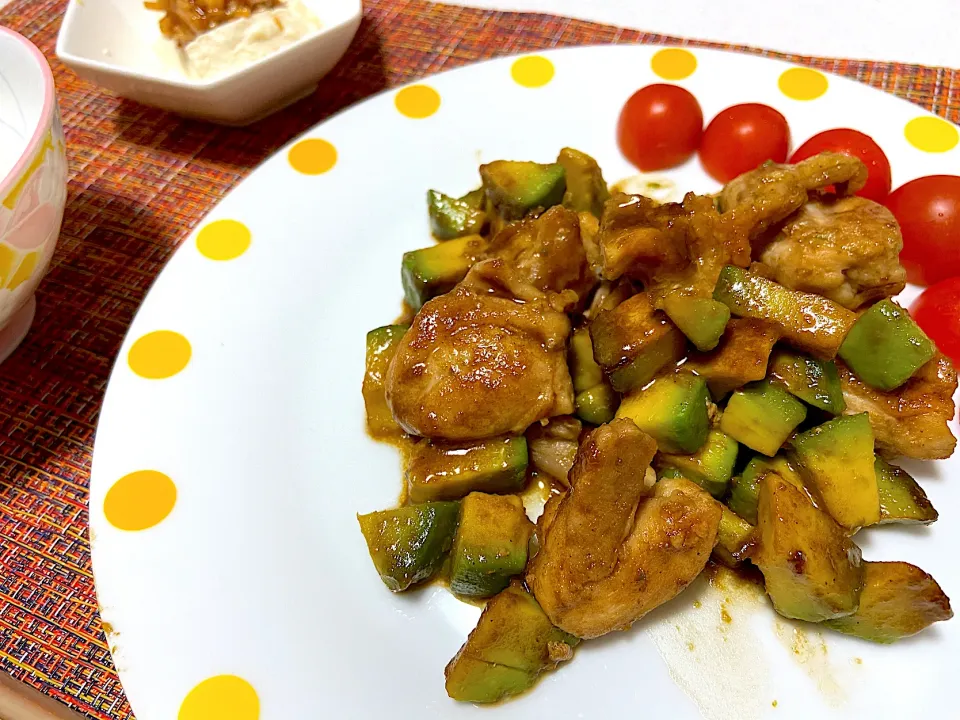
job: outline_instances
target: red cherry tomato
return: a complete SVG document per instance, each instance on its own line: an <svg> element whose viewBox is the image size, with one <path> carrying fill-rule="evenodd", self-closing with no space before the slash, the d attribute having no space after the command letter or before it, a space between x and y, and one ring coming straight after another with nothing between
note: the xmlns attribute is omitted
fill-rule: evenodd
<svg viewBox="0 0 960 720"><path fill-rule="evenodd" d="M907 271L908 280L920 284L931 284L950 277L960 276L960 177L948 175L935 175L916 179L905 184L892 193L885 203L899 222L904 241L904 247L899 258Z"/></svg>
<svg viewBox="0 0 960 720"><path fill-rule="evenodd" d="M783 115L773 108L762 104L750 103L732 106L720 112L709 124L703 134L699 152L700 159L706 172L718 182L725 183L745 172L752 170L767 160L781 163L785 161L789 150L790 136L789 126Z"/></svg>
<svg viewBox="0 0 960 720"><path fill-rule="evenodd" d="M935 343L942 352L953 360L954 364L960 364L960 277L953 277L930 286L911 304L910 311L916 322Z"/></svg>
<svg viewBox="0 0 960 720"><path fill-rule="evenodd" d="M702 111L695 97L688 91L678 86L666 84L653 84L640 89L629 98L621 112L618 123L618 141L622 152L640 171L653 171L666 169L681 164L691 157L698 147L702 135L703 119Z"/></svg>
<svg viewBox="0 0 960 720"><path fill-rule="evenodd" d="M813 136L799 147L790 158L790 163L795 163L824 151L837 152L859 158L866 165L869 172L866 184L856 195L882 203L889 193L891 186L891 173L889 161L880 146L869 136L853 129L832 129Z"/></svg>

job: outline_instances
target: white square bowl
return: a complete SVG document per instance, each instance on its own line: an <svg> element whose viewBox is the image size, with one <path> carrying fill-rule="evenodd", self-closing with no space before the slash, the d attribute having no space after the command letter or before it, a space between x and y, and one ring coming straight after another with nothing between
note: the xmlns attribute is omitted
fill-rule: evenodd
<svg viewBox="0 0 960 720"><path fill-rule="evenodd" d="M120 96L180 114L230 125L244 125L261 118L309 94L345 53L358 28L362 14L362 0L302 0L303 4L321 21L321 27L292 44L257 61L211 79L196 79L185 74L177 58L177 51L172 42L162 36L158 24L160 13L146 9L140 0L70 0L57 41L56 51L59 58L81 77Z"/></svg>

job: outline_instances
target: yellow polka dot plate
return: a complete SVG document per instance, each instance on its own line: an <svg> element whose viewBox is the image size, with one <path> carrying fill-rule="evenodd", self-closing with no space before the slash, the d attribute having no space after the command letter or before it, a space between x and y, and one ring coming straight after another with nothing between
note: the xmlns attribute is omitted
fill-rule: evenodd
<svg viewBox="0 0 960 720"><path fill-rule="evenodd" d="M795 146L822 129L851 126L873 136L892 160L894 187L914 177L960 170L957 130L917 107L848 80L762 58L711 51L622 46L572 49L472 65L379 95L312 129L263 165L215 208L163 271L132 324L107 389L94 455L89 508L94 570L111 651L138 720L306 720L314 718L478 718L478 709L447 700L442 673L481 612L435 585L401 596L387 592L371 566L355 514L394 505L401 487L397 451L366 437L361 392L366 330L391 322L400 311L401 253L430 243L424 194L433 187L458 196L478 185L477 164L499 158L547 161L568 144L592 154L612 182L634 174L616 146L615 127L621 105L638 88L657 80L679 83L697 95L707 119L730 104L761 101L778 109L789 119ZM768 605L730 583L702 581L626 633L582 645L574 662L545 678L535 692L484 712L497 718L578 717L762 718L947 717L956 714L956 660L960 655L960 621L945 623L897 647L876 646L776 619ZM942 516L931 528L861 532L856 539L870 559L901 559L916 563L937 577L947 594L960 595L960 481L960 461L912 466ZM703 192L717 189L694 160L667 175L677 188Z"/></svg>

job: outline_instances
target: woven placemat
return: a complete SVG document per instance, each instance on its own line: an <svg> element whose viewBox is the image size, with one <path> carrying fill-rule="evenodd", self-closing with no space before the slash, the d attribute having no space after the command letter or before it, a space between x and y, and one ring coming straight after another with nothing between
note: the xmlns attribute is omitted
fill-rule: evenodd
<svg viewBox="0 0 960 720"><path fill-rule="evenodd" d="M311 97L247 129L227 129L187 120L106 95L80 80L54 58L54 45L65 3L60 0L17 0L0 13L0 22L30 38L50 60L56 81L70 159L69 197L60 241L49 272L38 293L39 306L34 327L21 348L0 367L0 639L0 668L96 719L132 718L111 660L100 623L90 566L86 501L94 429L109 372L128 325L151 283L184 237L232 186L289 139L344 107L381 90L430 74L494 56L570 45L645 42L724 47L557 17L476 10L412 0L368 0L361 29L345 58ZM960 72L902 64L808 58L739 47L731 49L782 58L851 77L912 101L955 122L960 118Z"/></svg>

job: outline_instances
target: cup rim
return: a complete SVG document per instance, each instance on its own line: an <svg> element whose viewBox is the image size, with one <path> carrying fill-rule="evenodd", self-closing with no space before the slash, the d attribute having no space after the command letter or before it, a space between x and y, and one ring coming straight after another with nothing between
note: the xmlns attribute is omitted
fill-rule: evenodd
<svg viewBox="0 0 960 720"><path fill-rule="evenodd" d="M0 25L0 34L8 36L20 43L35 60L40 68L44 87L44 99L39 122L35 128L34 132L14 166L0 182L0 198L5 198L14 184L21 176L38 151L48 130L52 124L55 102L54 80L51 68L43 54L32 42L22 35Z"/></svg>

